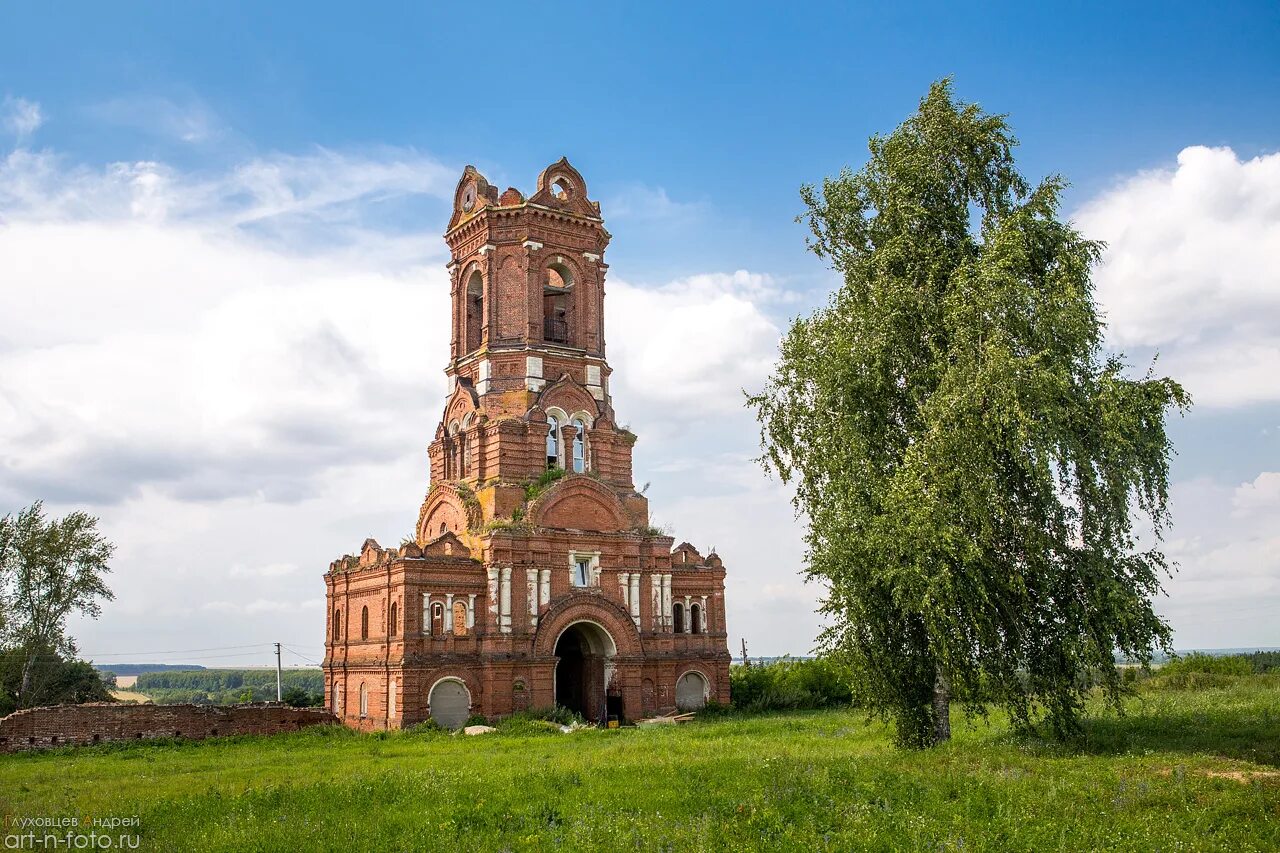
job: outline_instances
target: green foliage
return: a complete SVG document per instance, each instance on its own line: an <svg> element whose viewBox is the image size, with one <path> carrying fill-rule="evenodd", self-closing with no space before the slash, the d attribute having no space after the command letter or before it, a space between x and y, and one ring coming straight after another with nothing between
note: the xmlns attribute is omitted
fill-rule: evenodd
<svg viewBox="0 0 1280 853"><path fill-rule="evenodd" d="M51 657L58 662L72 662L77 655L76 643L65 631L66 619L73 613L95 619L101 612L101 601L115 598L104 580L114 548L97 530L98 519L80 511L72 512L60 519L47 519L40 501L0 519L0 645L21 650L25 656L17 694L18 707L30 707L36 702L37 660Z"/></svg>
<svg viewBox="0 0 1280 853"><path fill-rule="evenodd" d="M585 720L579 713L562 706L557 705L547 708L531 709L512 716L524 717L529 719L549 722L559 725L585 724Z"/></svg>
<svg viewBox="0 0 1280 853"><path fill-rule="evenodd" d="M825 307L795 322L783 340L776 370L761 393L748 399L760 419L765 466L795 486L795 507L808 519L806 573L829 589L822 605L831 622L821 646L853 667L858 700L894 721L900 745L919 747L945 738L951 696L980 713L977 697L992 697L1025 727L1044 715L1058 736L1078 734L1086 671L1103 673L1105 694L1116 704L1123 693L1112 653L1143 661L1170 644L1170 627L1150 607L1168 566L1159 548L1141 549L1132 528L1140 511L1159 534L1167 527L1168 409L1190 405L1183 388L1166 378L1127 379L1121 359L1104 357L1090 271L1102 249L1059 218L1062 179L1051 177L1033 187L1017 172L1008 122L953 98L949 81L935 83L915 114L890 135L871 138L868 164L802 190L813 251L833 264L844 282Z"/></svg>
<svg viewBox="0 0 1280 853"><path fill-rule="evenodd" d="M90 663L67 658L48 650L33 655L23 648L0 649L0 716L6 715L22 707L36 707L49 705L115 701L108 684ZM23 688L24 673L28 676L25 694Z"/></svg>
<svg viewBox="0 0 1280 853"><path fill-rule="evenodd" d="M904 753L892 751L887 730L860 710L836 709L717 719L690 724L556 734L537 728L471 737L405 731L376 736L325 725L277 736L130 743L44 753L0 755L0 790L13 814L139 815L143 849L154 850L653 850L924 850L935 851L1150 850L1239 851L1280 849L1275 779L1257 775L1280 767L1280 676L1252 676L1227 689L1199 692L1168 691L1128 700L1124 717L1094 705L1076 745L1014 732L998 710L987 723L957 724L953 742L939 749Z"/></svg>
<svg viewBox="0 0 1280 853"><path fill-rule="evenodd" d="M282 691L282 701L291 707L301 708L308 707L322 707L325 702L324 692L309 692L300 687L294 686Z"/></svg>
<svg viewBox="0 0 1280 853"><path fill-rule="evenodd" d="M1159 669L1160 676L1182 675L1192 673L1201 673L1234 676L1247 676L1255 671L1250 659L1242 655L1222 656L1214 656L1199 652L1192 652L1185 656L1174 658Z"/></svg>
<svg viewBox="0 0 1280 853"><path fill-rule="evenodd" d="M464 728L469 726L482 725L489 725L489 721L488 718L480 714L472 714L464 721L462 727Z"/></svg>
<svg viewBox="0 0 1280 853"><path fill-rule="evenodd" d="M770 711L823 708L848 706L851 702L850 673L847 668L823 658L803 660L784 658L767 664L735 665L730 669L732 706L736 710L751 713ZM713 715L725 709L709 708L702 712Z"/></svg>
<svg viewBox="0 0 1280 853"><path fill-rule="evenodd" d="M415 724L404 730L407 734L414 735L434 735L438 734L443 735L452 733L441 726L433 717L426 720Z"/></svg>
<svg viewBox="0 0 1280 853"><path fill-rule="evenodd" d="M276 673L274 669L203 669L198 670L145 673L138 676L134 690L159 703L186 703L210 705L224 705L255 701L274 701L276 697ZM323 705L324 683L323 673L318 669L286 669L281 672L282 700L297 707L313 707Z"/></svg>
<svg viewBox="0 0 1280 853"><path fill-rule="evenodd" d="M525 499L526 503L530 503L534 500L551 485L566 475L565 468L555 467L544 470L537 478L524 483Z"/></svg>

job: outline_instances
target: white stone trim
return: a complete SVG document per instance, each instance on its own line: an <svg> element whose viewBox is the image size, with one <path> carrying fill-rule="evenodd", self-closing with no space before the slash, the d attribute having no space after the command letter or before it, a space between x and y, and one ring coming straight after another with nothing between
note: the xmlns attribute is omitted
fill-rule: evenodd
<svg viewBox="0 0 1280 853"><path fill-rule="evenodd" d="M500 614L499 612L500 632L505 633L511 633L511 582L512 568L508 566L501 568Z"/></svg>
<svg viewBox="0 0 1280 853"><path fill-rule="evenodd" d="M527 240L522 243L523 247L532 251L537 251L542 249L544 244L543 243L531 240Z"/></svg>

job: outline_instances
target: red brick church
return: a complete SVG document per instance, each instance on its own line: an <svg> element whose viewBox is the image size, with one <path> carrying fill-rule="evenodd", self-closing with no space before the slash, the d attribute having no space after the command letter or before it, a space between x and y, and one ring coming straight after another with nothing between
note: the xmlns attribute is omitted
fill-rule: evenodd
<svg viewBox="0 0 1280 853"><path fill-rule="evenodd" d="M452 339L445 410L428 450L431 483L418 517L415 542L386 548L369 538L358 554L332 562L326 580L328 621L324 662L330 706L349 726L367 729L398 728L431 718L453 728L473 713L493 718L524 709L566 706L592 721L633 718L730 699L722 561L651 527L646 498L635 490L632 473L633 434L617 425L609 391L611 370L605 358L604 255L610 236L580 174L563 158L542 172L530 197L511 187L501 194L470 166L459 181L445 239L451 251Z"/></svg>

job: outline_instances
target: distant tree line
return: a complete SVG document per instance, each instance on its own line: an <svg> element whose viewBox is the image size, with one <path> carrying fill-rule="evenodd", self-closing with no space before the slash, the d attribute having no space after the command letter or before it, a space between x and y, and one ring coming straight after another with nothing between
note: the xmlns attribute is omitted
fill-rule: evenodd
<svg viewBox="0 0 1280 853"><path fill-rule="evenodd" d="M275 701L276 697L276 674L275 670L204 669L191 671L170 671L139 674L133 689L158 703L186 703L208 705L223 705L247 702ZM316 707L324 704L324 674L318 669L290 669L282 672L282 700L295 707Z"/></svg>

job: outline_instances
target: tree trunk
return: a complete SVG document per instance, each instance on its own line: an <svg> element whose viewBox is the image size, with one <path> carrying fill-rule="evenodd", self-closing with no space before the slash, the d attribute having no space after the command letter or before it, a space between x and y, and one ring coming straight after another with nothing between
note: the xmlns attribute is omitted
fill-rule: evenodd
<svg viewBox="0 0 1280 853"><path fill-rule="evenodd" d="M935 680L933 698L933 706L934 724L933 741L935 745L951 740L951 731L949 714L950 696L950 685L948 680L942 672L938 670Z"/></svg>
<svg viewBox="0 0 1280 853"><path fill-rule="evenodd" d="M26 658L23 665L21 677L21 683L18 698L18 707L23 708L27 707L27 701L29 697L30 686L37 655L33 654L29 654Z"/></svg>

